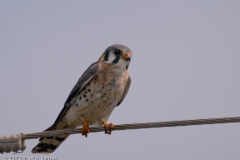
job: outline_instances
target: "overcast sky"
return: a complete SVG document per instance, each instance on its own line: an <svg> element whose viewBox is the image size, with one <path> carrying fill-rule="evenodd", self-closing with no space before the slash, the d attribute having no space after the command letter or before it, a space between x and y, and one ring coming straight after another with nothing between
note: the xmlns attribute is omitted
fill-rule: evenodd
<svg viewBox="0 0 240 160"><path fill-rule="evenodd" d="M52 125L61 110L68 95L78 79L89 65L97 60L108 46L115 44L124 44L133 50L133 57L129 69L132 79L132 85L126 98L122 104L114 110L108 121L117 124L209 118L240 116L240 0L206 0L199 1L195 0L169 1L152 0L93 1L13 1L1 0L0 5L0 116L0 135L40 132ZM56 157L60 160L73 159L91 160L100 159L112 159L116 160L131 159L158 159L175 160L179 159L190 160L213 160L240 159L240 123L211 125L120 131L113 132L111 136L100 133L90 133L87 139L79 134L70 136L54 153L47 156ZM43 156L31 154L31 149L39 142L35 140L26 140L26 151L16 156ZM13 153L0 155L0 157L11 155Z"/></svg>

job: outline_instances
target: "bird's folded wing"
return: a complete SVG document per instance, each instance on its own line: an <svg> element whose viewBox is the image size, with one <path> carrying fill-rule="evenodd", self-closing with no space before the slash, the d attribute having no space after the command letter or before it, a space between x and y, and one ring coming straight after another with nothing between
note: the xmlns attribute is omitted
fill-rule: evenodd
<svg viewBox="0 0 240 160"><path fill-rule="evenodd" d="M63 108L57 118L52 126L45 130L54 130L56 127L58 123L59 123L66 113L70 106L71 105L69 105L72 100L77 94L79 92L84 88L97 72L98 72L99 68L98 62L95 62L85 71L76 84L70 93L65 103Z"/></svg>
<svg viewBox="0 0 240 160"><path fill-rule="evenodd" d="M117 105L118 107L120 105L126 96L130 87L131 83L131 79L130 74L128 77L128 81L127 82L124 90L120 100Z"/></svg>

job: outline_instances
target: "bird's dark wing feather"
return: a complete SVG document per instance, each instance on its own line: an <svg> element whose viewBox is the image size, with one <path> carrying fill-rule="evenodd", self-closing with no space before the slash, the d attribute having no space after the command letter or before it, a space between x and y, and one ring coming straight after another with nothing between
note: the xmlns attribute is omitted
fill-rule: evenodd
<svg viewBox="0 0 240 160"><path fill-rule="evenodd" d="M118 107L120 105L126 96L130 87L131 83L131 78L129 74L128 79L128 80L124 90L121 98L117 105Z"/></svg>
<svg viewBox="0 0 240 160"><path fill-rule="evenodd" d="M59 122L60 122L63 117L66 113L70 106L70 103L72 100L77 94L77 93L81 91L85 86L92 78L97 72L99 68L98 63L99 62L95 62L85 71L76 84L70 93L65 103L63 108L57 118L52 126L45 130L54 130Z"/></svg>

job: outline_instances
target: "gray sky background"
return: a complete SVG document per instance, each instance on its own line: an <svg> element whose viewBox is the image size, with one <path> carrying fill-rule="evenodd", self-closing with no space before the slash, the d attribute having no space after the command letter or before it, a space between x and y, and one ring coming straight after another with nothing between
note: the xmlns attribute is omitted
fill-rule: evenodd
<svg viewBox="0 0 240 160"><path fill-rule="evenodd" d="M0 97L1 102L0 121L0 135L37 132L48 128L56 119L69 93L78 79L89 65L97 60L108 46L116 43L125 45L131 48L133 52L133 59L129 68L133 83L127 97L120 107L115 109L108 121L115 124L207 118L240 116L240 78L239 74L240 64L240 1L236 0L177 1L142 1L138 0L126 1L38 1L6 1L0 1ZM116 131L110 136L99 133L90 133L88 139L79 135L71 135L51 156L61 159L113 159L117 160L128 159L159 159L174 160L178 159L193 160L216 160L240 159L240 123L236 124L226 124L168 128L121 131ZM33 156L30 151L37 144L37 140L26 140L27 150L16 156ZM7 156L13 154L5 154L0 157Z"/></svg>

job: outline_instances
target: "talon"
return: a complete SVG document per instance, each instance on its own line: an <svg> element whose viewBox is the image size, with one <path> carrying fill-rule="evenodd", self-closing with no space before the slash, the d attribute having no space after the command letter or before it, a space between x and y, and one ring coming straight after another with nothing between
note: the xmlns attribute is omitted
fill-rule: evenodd
<svg viewBox="0 0 240 160"><path fill-rule="evenodd" d="M112 130L114 127L113 123L108 124L108 123L104 121L103 123L105 130L105 134L107 134L111 135L112 131ZM109 130L107 130L108 127Z"/></svg>
<svg viewBox="0 0 240 160"><path fill-rule="evenodd" d="M109 126L109 130L108 134L111 135L112 131L112 130L114 127L113 123L110 123Z"/></svg>
<svg viewBox="0 0 240 160"><path fill-rule="evenodd" d="M82 136L83 136L87 137L89 132L90 132L89 126L85 121L82 128Z"/></svg>

